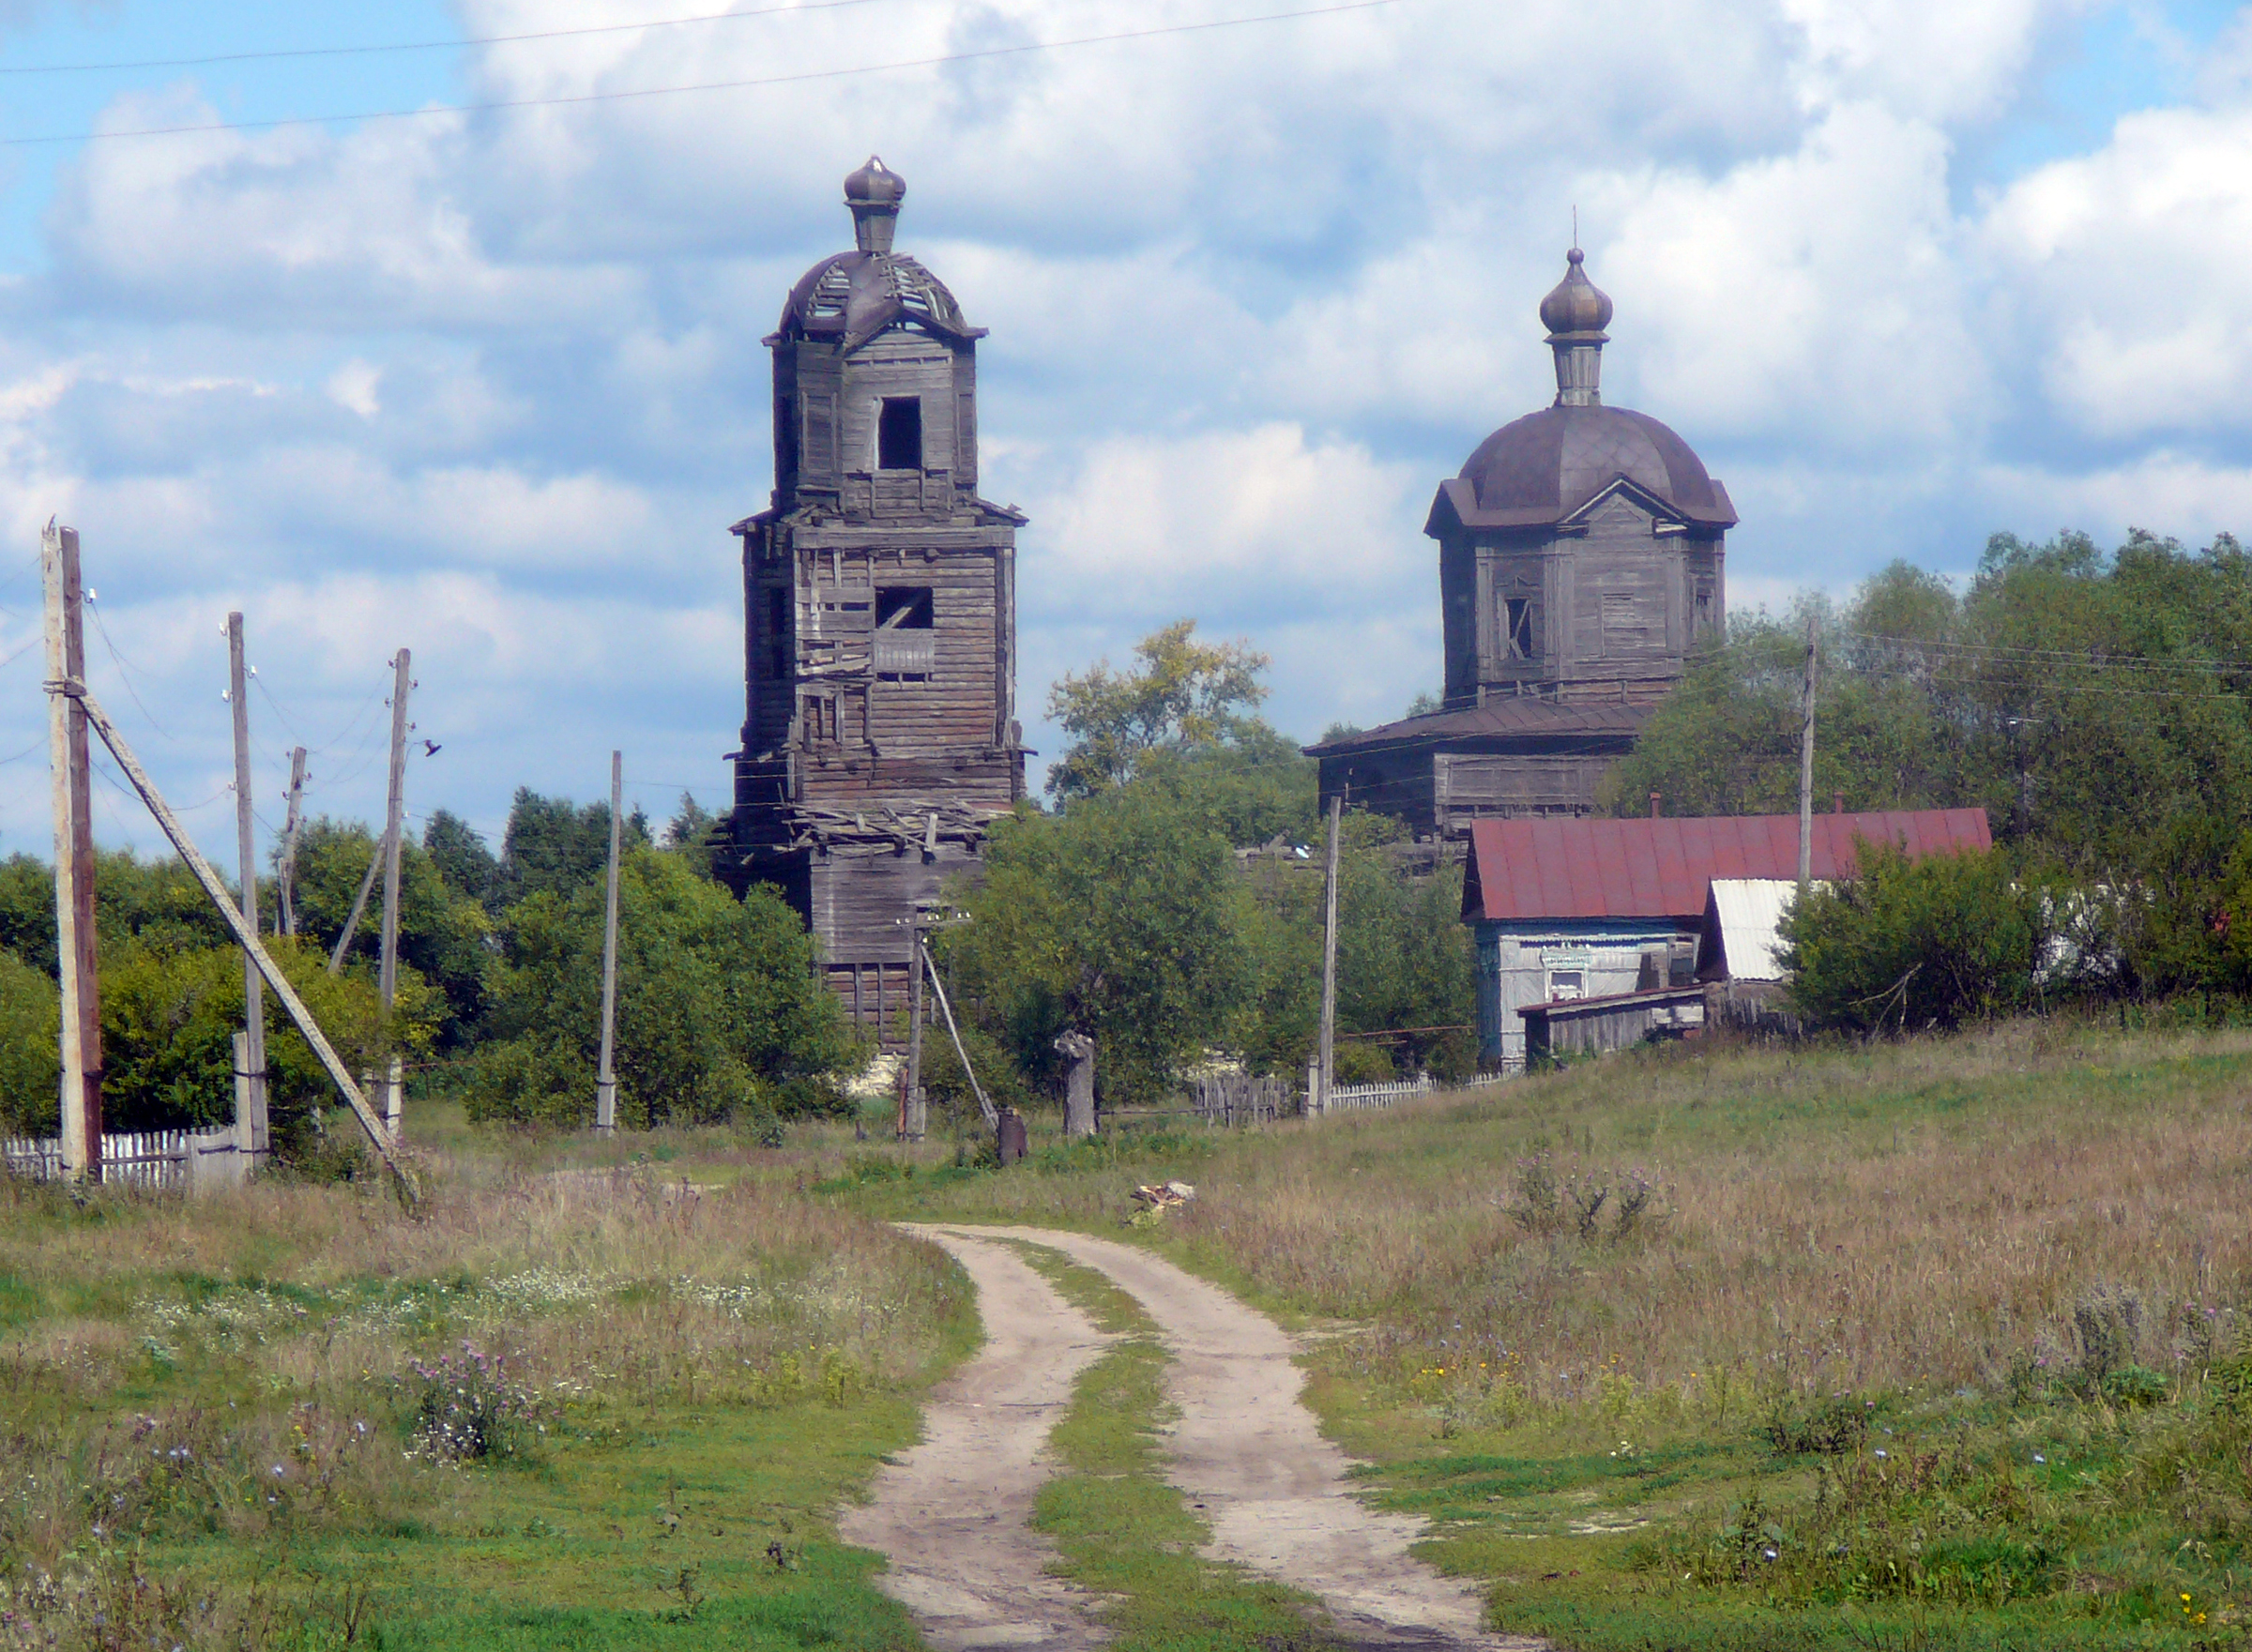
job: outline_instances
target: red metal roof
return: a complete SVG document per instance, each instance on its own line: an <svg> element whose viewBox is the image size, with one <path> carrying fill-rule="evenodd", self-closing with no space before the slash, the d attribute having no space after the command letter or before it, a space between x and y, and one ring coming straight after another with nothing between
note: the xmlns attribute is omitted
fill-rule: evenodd
<svg viewBox="0 0 2252 1652"><path fill-rule="evenodd" d="M1798 852L1797 815L1755 817L1483 820L1471 824L1472 856L1466 884L1464 917L1497 920L1664 917L1701 919L1712 878L1796 878ZM1821 880L1850 874L1856 840L1895 842L1910 856L1992 846L1985 810L1970 809L1816 814L1812 823L1812 875Z"/></svg>

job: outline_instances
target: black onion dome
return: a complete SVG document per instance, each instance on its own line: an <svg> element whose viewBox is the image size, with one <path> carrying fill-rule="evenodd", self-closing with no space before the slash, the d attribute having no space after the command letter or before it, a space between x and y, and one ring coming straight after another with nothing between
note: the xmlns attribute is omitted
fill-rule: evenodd
<svg viewBox="0 0 2252 1652"><path fill-rule="evenodd" d="M1688 444L1664 423L1641 413L1598 405L1556 405L1518 419L1485 438L1459 473L1472 492L1477 513L1538 513L1542 520L1562 520L1621 477L1692 521L1735 520L1732 508Z"/></svg>
<svg viewBox="0 0 2252 1652"><path fill-rule="evenodd" d="M1611 299L1592 283L1584 271L1584 253L1576 246L1568 251L1568 268L1563 280L1541 301L1539 316L1551 334L1599 333L1609 324L1615 311Z"/></svg>
<svg viewBox="0 0 2252 1652"><path fill-rule="evenodd" d="M844 194L848 205L898 205L903 202L906 189L904 178L885 166L879 157L872 156L864 165L848 175L844 181Z"/></svg>

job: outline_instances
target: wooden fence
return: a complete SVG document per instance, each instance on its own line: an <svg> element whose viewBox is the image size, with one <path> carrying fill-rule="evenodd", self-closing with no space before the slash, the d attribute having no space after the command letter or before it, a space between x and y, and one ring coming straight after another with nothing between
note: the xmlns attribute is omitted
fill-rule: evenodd
<svg viewBox="0 0 2252 1652"><path fill-rule="evenodd" d="M240 1147L236 1127L230 1124L194 1132L182 1130L105 1133L102 1138L101 1182L105 1185L203 1190L242 1183L252 1157ZM35 1180L60 1180L65 1173L60 1138L37 1139L16 1138L0 1141L0 1156L8 1174Z"/></svg>

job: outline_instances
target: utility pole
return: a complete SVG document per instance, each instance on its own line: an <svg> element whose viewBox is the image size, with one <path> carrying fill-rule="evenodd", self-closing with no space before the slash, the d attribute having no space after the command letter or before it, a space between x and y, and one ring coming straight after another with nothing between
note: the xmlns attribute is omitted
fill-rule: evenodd
<svg viewBox="0 0 2252 1652"><path fill-rule="evenodd" d="M89 752L84 694L83 593L78 533L50 522L41 538L45 602L46 689L50 696L50 730L60 1001L60 1122L65 1171L72 1179L100 1181L102 1142L100 1039L97 968Z"/></svg>
<svg viewBox="0 0 2252 1652"><path fill-rule="evenodd" d="M385 858L382 841L378 840L372 849L371 858L347 917L339 932L327 971L332 976L340 973L347 951L356 935L369 898Z"/></svg>
<svg viewBox="0 0 2252 1652"><path fill-rule="evenodd" d="M385 888L379 971L379 990L388 1032L395 997L400 893L401 838L410 677L411 651L402 646L396 656L387 810L387 826L383 845ZM385 1099L386 1121L396 1138L401 1127L403 1073L401 1058L394 1054L390 1063Z"/></svg>
<svg viewBox="0 0 2252 1652"><path fill-rule="evenodd" d="M1818 682L1818 615L1810 614L1807 621L1807 638L1803 685L1800 794L1800 833L1798 888L1802 902L1810 887L1812 868L1812 804L1814 764L1816 703Z"/></svg>
<svg viewBox="0 0 2252 1652"><path fill-rule="evenodd" d="M602 980L601 1017L596 1129L601 1135L613 1135L616 1126L616 1088L613 1062L618 914L622 795L622 753L614 750L613 759Z"/></svg>
<svg viewBox="0 0 2252 1652"><path fill-rule="evenodd" d="M910 928L910 1027L903 1099L902 1135L910 1142L922 1142L927 1132L927 1106L921 1081L921 1068L923 1015L924 972L921 913L916 909L907 920Z"/></svg>
<svg viewBox="0 0 2252 1652"><path fill-rule="evenodd" d="M256 854L247 699L244 623L241 612L230 612L226 619L235 766L242 919L253 933L259 930ZM256 962L247 949L244 954L245 1021L240 1080L237 1088L245 1109L236 1123L248 1151L256 1156L268 1151L263 987Z"/></svg>
<svg viewBox="0 0 2252 1652"><path fill-rule="evenodd" d="M1322 993L1318 1056L1319 1094L1309 1098L1309 1111L1316 1114L1325 1111L1333 1084L1333 1053L1336 997L1336 962L1338 930L1338 877L1343 795L1341 790L1331 798L1326 863Z"/></svg>
<svg viewBox="0 0 2252 1652"><path fill-rule="evenodd" d="M295 937L296 918L294 907L294 882L296 858L301 818L302 791L305 775L307 749L299 745L292 750L292 767L278 882L281 934Z"/></svg>

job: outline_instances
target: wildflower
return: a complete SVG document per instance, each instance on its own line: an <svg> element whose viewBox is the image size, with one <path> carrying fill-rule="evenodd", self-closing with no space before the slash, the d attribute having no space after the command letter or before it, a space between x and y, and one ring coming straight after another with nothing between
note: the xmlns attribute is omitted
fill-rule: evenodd
<svg viewBox="0 0 2252 1652"><path fill-rule="evenodd" d="M2044 1454L2035 1451L2032 1456L2032 1462L2037 1464L2046 1464L2047 1460Z"/></svg>
<svg viewBox="0 0 2252 1652"><path fill-rule="evenodd" d="M1778 1558L1778 1550L1773 1547L1768 1547L1763 1552L1764 1557L1771 1562Z"/></svg>
<svg viewBox="0 0 2252 1652"><path fill-rule="evenodd" d="M1877 1448L1874 1453L1875 1457L1879 1460L1885 1460L1889 1459L1889 1452L1883 1448Z"/></svg>

